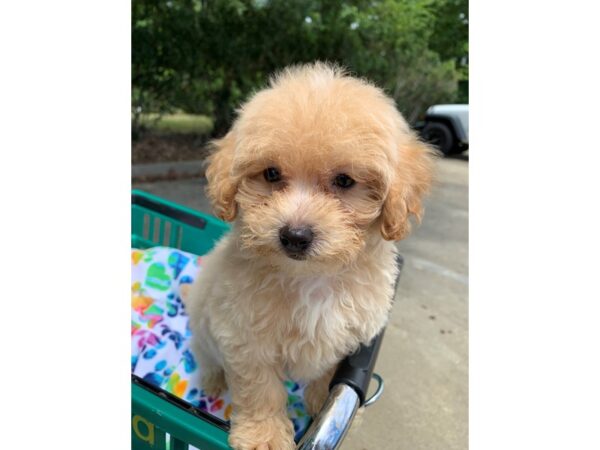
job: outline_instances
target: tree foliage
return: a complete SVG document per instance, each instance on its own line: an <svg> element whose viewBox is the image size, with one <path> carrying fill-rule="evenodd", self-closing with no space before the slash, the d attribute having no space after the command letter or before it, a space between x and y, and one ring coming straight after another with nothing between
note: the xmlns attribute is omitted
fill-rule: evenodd
<svg viewBox="0 0 600 450"><path fill-rule="evenodd" d="M457 93L457 80L465 78L464 65L467 50L466 0L232 0L134 0L132 14L132 65L133 107L135 111L161 112L177 110L213 116L215 125L214 135L222 135L229 126L236 107L254 91L265 85L269 74L290 64L323 60L337 63L349 69L353 74L371 79L386 89L409 119L413 121L428 104L454 100Z"/></svg>

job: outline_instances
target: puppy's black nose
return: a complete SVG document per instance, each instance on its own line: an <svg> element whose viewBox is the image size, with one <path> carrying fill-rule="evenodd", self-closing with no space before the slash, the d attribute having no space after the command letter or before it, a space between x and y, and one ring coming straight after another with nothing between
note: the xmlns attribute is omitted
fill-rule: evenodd
<svg viewBox="0 0 600 450"><path fill-rule="evenodd" d="M303 227L291 228L287 226L281 228L279 235L281 244L290 257L297 259L301 259L313 241L314 235L310 227L305 226Z"/></svg>

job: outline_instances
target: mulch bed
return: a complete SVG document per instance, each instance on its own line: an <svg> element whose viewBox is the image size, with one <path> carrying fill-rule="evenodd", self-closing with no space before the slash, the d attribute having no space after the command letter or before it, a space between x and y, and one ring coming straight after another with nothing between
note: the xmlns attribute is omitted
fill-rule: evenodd
<svg viewBox="0 0 600 450"><path fill-rule="evenodd" d="M132 164L178 161L200 160L204 159L209 153L206 145L207 141L207 135L183 134L160 134L147 131L140 136L137 140L132 140Z"/></svg>

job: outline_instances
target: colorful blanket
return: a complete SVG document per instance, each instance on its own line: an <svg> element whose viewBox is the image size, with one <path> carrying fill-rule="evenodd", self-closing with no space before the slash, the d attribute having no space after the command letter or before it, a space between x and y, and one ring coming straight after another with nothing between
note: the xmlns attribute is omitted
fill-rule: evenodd
<svg viewBox="0 0 600 450"><path fill-rule="evenodd" d="M202 258L179 250L163 247L157 247L145 250L132 250L132 373L157 386L183 399L193 405L222 420L228 421L232 412L231 399L228 392L217 398L207 397L200 387L201 371L189 347L191 333L188 327L188 319L181 298L181 292L188 288L201 268ZM288 414L294 425L297 440L304 432L310 420L303 403L303 385L288 379L284 384L288 391Z"/></svg>

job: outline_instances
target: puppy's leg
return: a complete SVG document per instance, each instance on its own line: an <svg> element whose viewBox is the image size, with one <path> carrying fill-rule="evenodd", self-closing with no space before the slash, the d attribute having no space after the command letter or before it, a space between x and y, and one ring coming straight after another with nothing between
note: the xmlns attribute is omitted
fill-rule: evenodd
<svg viewBox="0 0 600 450"><path fill-rule="evenodd" d="M223 368L216 360L214 356L195 339L192 342L191 347L197 362L200 367L202 372L201 387L205 394L211 397L217 397L222 393L227 390L227 385Z"/></svg>
<svg viewBox="0 0 600 450"><path fill-rule="evenodd" d="M287 415L287 394L280 376L272 369L255 365L249 367L227 368L226 373L231 392L233 407L229 443L235 450L295 450L295 445L293 438L293 426Z"/></svg>
<svg viewBox="0 0 600 450"><path fill-rule="evenodd" d="M204 393L210 397L219 397L222 393L228 389L225 377L224 371L221 367L213 366L203 371L201 383Z"/></svg>
<svg viewBox="0 0 600 450"><path fill-rule="evenodd" d="M304 392L304 400L308 414L313 417L320 411L329 393L329 385L335 371L336 367L333 367L325 372L322 376L309 382Z"/></svg>
<svg viewBox="0 0 600 450"><path fill-rule="evenodd" d="M313 418L319 413L323 405L329 394L329 385L337 367L337 366L329 370L322 376L310 382L305 389L304 394L304 400L307 411ZM354 435L362 424L363 418L364 407L360 407L357 411L352 422L349 432L349 436Z"/></svg>

